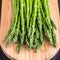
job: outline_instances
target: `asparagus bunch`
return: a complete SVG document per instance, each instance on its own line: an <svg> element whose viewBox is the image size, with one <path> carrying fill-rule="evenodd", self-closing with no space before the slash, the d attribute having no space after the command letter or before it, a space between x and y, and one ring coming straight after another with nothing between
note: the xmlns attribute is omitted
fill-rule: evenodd
<svg viewBox="0 0 60 60"><path fill-rule="evenodd" d="M7 46L8 47L13 43L17 43L18 44L17 48L18 54L20 50L25 43L26 47L27 45L29 49L30 49L34 48L35 50L36 51L43 46L46 40L46 36L47 37L51 44L56 47L56 35L54 31L55 30L57 29L55 24L52 20L50 14L48 0L28 0L30 1L26 0L12 0L13 10L13 17L11 26L8 32L8 33L3 41L4 42L7 40L8 41Z"/></svg>
<svg viewBox="0 0 60 60"><path fill-rule="evenodd" d="M52 20L50 14L49 7L48 0L41 0L42 4L42 5L44 8L43 9L45 16L46 20L48 24L46 25L51 25L49 26L51 27L48 26L47 28L49 27L49 28L50 29L46 30L46 36L47 34L48 38L50 41L52 45L56 46L56 43L55 43L52 41L55 40L55 42L56 42L56 37L55 38L54 40L54 38L53 39L51 35L57 36L53 33L52 34L52 29L54 31L55 28L56 30L56 26ZM47 33L47 31L49 31L49 33ZM47 24L45 23L43 23L45 24ZM49 35L50 35L50 36L49 37Z"/></svg>

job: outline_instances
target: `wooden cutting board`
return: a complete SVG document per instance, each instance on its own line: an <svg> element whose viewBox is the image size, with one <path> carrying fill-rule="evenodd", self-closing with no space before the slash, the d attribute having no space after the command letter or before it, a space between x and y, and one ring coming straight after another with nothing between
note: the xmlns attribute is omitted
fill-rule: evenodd
<svg viewBox="0 0 60 60"><path fill-rule="evenodd" d="M12 16L12 0L2 0L2 10L1 23L1 27L0 31L1 29L0 34L0 41L1 47L4 52L10 59L15 60L13 59L20 60L49 60L51 58L58 52L60 46L59 42L60 44L59 37L59 18L58 5L57 1L59 0L49 0L49 2L51 14L52 19L55 23L57 27L56 35L57 37L57 47L55 48L52 46L51 45L48 41L47 39L46 42L42 48L37 51L39 52L35 53L34 50L29 51L27 47L24 46L21 50L19 54L18 55L16 49L17 45L16 44L12 44L9 48L6 48L6 44L7 42L3 44L2 45L2 41L7 33L9 28L11 24Z"/></svg>

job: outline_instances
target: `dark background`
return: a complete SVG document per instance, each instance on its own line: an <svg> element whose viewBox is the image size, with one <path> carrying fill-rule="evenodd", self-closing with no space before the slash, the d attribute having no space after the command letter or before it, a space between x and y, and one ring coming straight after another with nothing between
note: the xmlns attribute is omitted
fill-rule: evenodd
<svg viewBox="0 0 60 60"><path fill-rule="evenodd" d="M6 57L1 49L1 46L0 49L0 60L11 60ZM60 60L60 49L58 52L51 60ZM1 4L2 0L0 0L0 13L1 13L1 8L2 2ZM58 0L59 10L60 12L60 0ZM1 14L0 14L0 18L1 18Z"/></svg>

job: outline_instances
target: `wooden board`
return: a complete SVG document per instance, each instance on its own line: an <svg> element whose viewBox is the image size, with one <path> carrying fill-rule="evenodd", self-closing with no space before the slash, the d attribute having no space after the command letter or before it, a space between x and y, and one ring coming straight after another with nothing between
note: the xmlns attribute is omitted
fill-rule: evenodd
<svg viewBox="0 0 60 60"><path fill-rule="evenodd" d="M55 23L57 27L56 35L57 37L57 47L55 48L52 46L51 45L47 40L46 42L42 48L37 51L39 52L35 53L34 50L29 51L27 47L24 46L21 50L19 54L18 55L16 49L17 45L16 44L12 44L9 48L6 48L6 43L2 44L2 41L7 33L9 28L11 24L12 16L12 4L11 0L2 0L2 11L1 22L1 26L0 37L0 41L1 47L4 52L8 57L12 59L13 58L17 60L49 60L51 58L58 52L60 46L59 42L60 44L59 37L59 25L58 27L59 23L59 18L58 5L57 1L59 0L49 0L49 2L51 14L52 19Z"/></svg>
<svg viewBox="0 0 60 60"><path fill-rule="evenodd" d="M59 35L60 37L60 14L59 16ZM59 38L59 39L60 39L60 38Z"/></svg>

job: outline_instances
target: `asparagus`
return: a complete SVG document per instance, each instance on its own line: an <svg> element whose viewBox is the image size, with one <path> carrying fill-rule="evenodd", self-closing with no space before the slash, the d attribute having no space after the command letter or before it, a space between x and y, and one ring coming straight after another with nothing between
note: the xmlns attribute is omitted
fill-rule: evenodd
<svg viewBox="0 0 60 60"><path fill-rule="evenodd" d="M19 32L18 37L18 43L17 41L18 44L17 49L17 53L19 53L21 48L22 48L23 43L22 45L21 34L21 32Z"/></svg>
<svg viewBox="0 0 60 60"><path fill-rule="evenodd" d="M44 23L43 28L44 32L51 44L53 45L52 35L51 34L51 30L48 30L45 24Z"/></svg>
<svg viewBox="0 0 60 60"><path fill-rule="evenodd" d="M37 39L37 41L34 42L36 43L36 52L38 50L38 48L41 48L44 45L45 42L45 38L43 34L43 30L42 30L42 19L43 19L41 14L41 8L42 6L40 5L41 1L40 0L38 0L38 8L37 9L38 11L37 11L37 23L36 23L38 28L37 29L38 29L38 31L36 30L36 37L38 37L39 36L39 38ZM39 32L39 34L37 34ZM37 35L39 35L37 36Z"/></svg>
<svg viewBox="0 0 60 60"><path fill-rule="evenodd" d="M13 4L13 17L11 26L4 40L4 42L8 39L7 47L8 47L12 44L10 43L14 43L13 42L18 44L17 48L18 54L21 48L22 48L23 44L25 44L29 47L28 48L32 49L33 47L37 53L37 50L43 46L46 40L46 36L47 37L51 44L56 47L56 35L54 30L57 29L55 24L52 20L50 14L50 10L49 12L50 8L49 10L48 0L28 0L30 1L26 0L15 0L11 1L13 2L12 6Z"/></svg>
<svg viewBox="0 0 60 60"><path fill-rule="evenodd" d="M14 2L14 4L16 7L15 6L16 10L16 15L13 17L15 17L12 23L12 25L8 32L8 33L4 40L8 40L7 39L9 40L7 46L8 46L12 43L15 30L17 22L18 10L17 6L15 5L17 5L16 0ZM15 20L15 24L14 22ZM14 11L14 13L15 13L15 12Z"/></svg>
<svg viewBox="0 0 60 60"><path fill-rule="evenodd" d="M18 38L18 35L20 31L19 28L20 30L20 21L18 17L17 29L16 27L15 32L15 34L13 40L13 42L17 42Z"/></svg>
<svg viewBox="0 0 60 60"><path fill-rule="evenodd" d="M18 15L16 21L17 19L17 22L15 32L16 32L14 36L14 37L13 41L16 42L18 38L18 36L20 25L20 20L18 19L20 19ZM17 11L19 16L19 1L19 0L16 1L17 5L17 9L18 9Z"/></svg>
<svg viewBox="0 0 60 60"><path fill-rule="evenodd" d="M27 24L26 31L27 34L26 39L26 43L29 47L29 40L28 42L29 38L28 36L29 24L29 18L30 20L29 13L29 2L30 1L26 0L26 23L27 21L26 26Z"/></svg>
<svg viewBox="0 0 60 60"><path fill-rule="evenodd" d="M47 27L49 28L47 29L51 28L51 26L47 20L46 20L44 11L42 1L40 0L40 4L41 8L40 6L40 12L42 16L43 20L43 22L45 22Z"/></svg>
<svg viewBox="0 0 60 60"><path fill-rule="evenodd" d="M24 32L25 26L24 27L25 24L23 12L23 9L24 5L23 7L24 3L23 5L24 0L19 0L20 2L20 12L21 22L22 34L22 39L21 37L22 41L22 45L24 40L25 30Z"/></svg>
<svg viewBox="0 0 60 60"><path fill-rule="evenodd" d="M13 28L15 23L15 18L14 20L15 16L14 14L13 18L14 17L12 21L12 24L8 31L8 32L3 41L4 43L6 41ZM16 9L16 0L15 1L13 0L13 10L14 13L13 14L17 13L15 12L14 9Z"/></svg>
<svg viewBox="0 0 60 60"><path fill-rule="evenodd" d="M32 22L32 26L31 29L32 27L32 32L30 38L30 47L31 49L34 38L35 28L36 17L37 13L37 0L33 0L33 9L32 14L32 18L31 22L32 20L31 24Z"/></svg>
<svg viewBox="0 0 60 60"><path fill-rule="evenodd" d="M42 16L40 11L41 9L40 0L38 0L38 13L36 14L38 14L37 18L38 22L37 20L38 24L40 33L40 38L41 42L45 41L43 40L43 36L42 25Z"/></svg>
<svg viewBox="0 0 60 60"><path fill-rule="evenodd" d="M30 24L29 22L29 27L28 34L28 38L30 36L31 32L32 19L31 15L32 15L33 4L33 0L29 0L29 21L30 23L31 22Z"/></svg>
<svg viewBox="0 0 60 60"><path fill-rule="evenodd" d="M21 48L22 48L22 43L21 36L19 35L21 35L19 31L18 38L18 43L17 41L18 44L17 49L17 53L19 53Z"/></svg>
<svg viewBox="0 0 60 60"><path fill-rule="evenodd" d="M40 39L40 34L39 29L37 25L37 22L36 24L36 30L34 38L34 43L33 47L35 48L35 52L37 52L39 48L40 48L44 45L45 41L44 37L43 36L44 41L42 43Z"/></svg>
<svg viewBox="0 0 60 60"><path fill-rule="evenodd" d="M17 24L18 14L19 8L19 4L16 3L20 2L16 0L15 2L16 4L16 15L14 19L15 20L15 24L14 24L11 32L8 37L9 41L8 42L7 47L10 46L10 45L12 42L13 41L16 28Z"/></svg>
<svg viewBox="0 0 60 60"><path fill-rule="evenodd" d="M49 7L48 0L44 0L41 2L45 5L43 5L44 8L45 16L49 24L50 25L54 27L56 30L56 26L52 20L50 15L50 11Z"/></svg>
<svg viewBox="0 0 60 60"><path fill-rule="evenodd" d="M29 0L30 4L29 2L29 11L31 13L29 13L31 17L32 11L33 7L32 9L33 1L34 0Z"/></svg>
<svg viewBox="0 0 60 60"><path fill-rule="evenodd" d="M44 6L44 10L45 12L44 13L47 20L46 20L49 26L50 24L51 28L49 28L50 35L52 34L51 31L51 30L53 26L56 30L56 25L54 23L51 19L50 14L48 2L48 0L44 0L41 2L45 5L42 6ZM53 42L53 38L50 42L52 43L50 44L55 44ZM51 37L52 37L53 36L51 36ZM50 40L50 39L49 38L49 40Z"/></svg>
<svg viewBox="0 0 60 60"><path fill-rule="evenodd" d="M34 49L36 50L38 46L39 34L40 34L38 28L37 23L37 19L35 23L37 24L35 26L36 30L34 34L34 37L33 44L32 48L36 48Z"/></svg>
<svg viewBox="0 0 60 60"><path fill-rule="evenodd" d="M43 36L44 41L42 43L40 39L40 34L38 29L39 29L37 25L37 22L36 24L36 31L34 37L33 48L35 48L35 52L37 52L39 48L40 48L44 45L45 41L45 37Z"/></svg>
<svg viewBox="0 0 60 60"><path fill-rule="evenodd" d="M52 31L52 36L53 42L53 46L56 47L56 42L57 44L56 39L56 34L53 32L55 32L53 27L51 31Z"/></svg>
<svg viewBox="0 0 60 60"><path fill-rule="evenodd" d="M55 29L57 29L55 24L52 20L50 15L50 11L49 4L48 0L46 0L47 7L48 11L48 14L50 18L52 27Z"/></svg>
<svg viewBox="0 0 60 60"><path fill-rule="evenodd" d="M29 2L30 1L26 0L26 7L27 11L26 9L27 13L25 14L27 14L26 19L27 17L27 30L29 26Z"/></svg>

